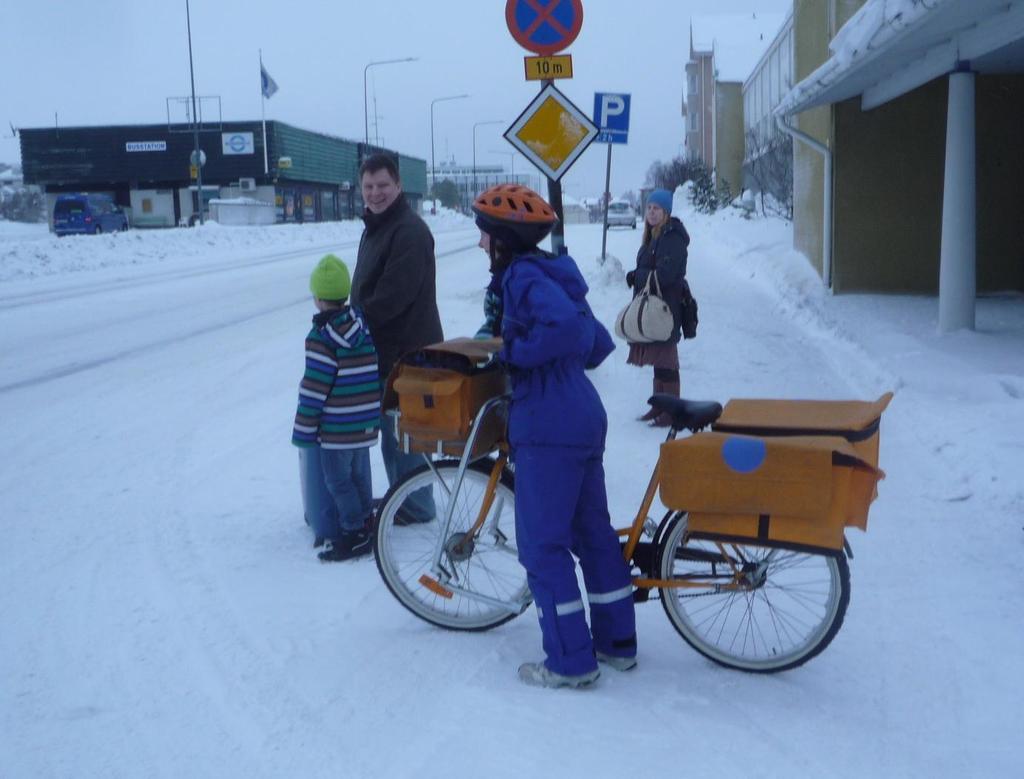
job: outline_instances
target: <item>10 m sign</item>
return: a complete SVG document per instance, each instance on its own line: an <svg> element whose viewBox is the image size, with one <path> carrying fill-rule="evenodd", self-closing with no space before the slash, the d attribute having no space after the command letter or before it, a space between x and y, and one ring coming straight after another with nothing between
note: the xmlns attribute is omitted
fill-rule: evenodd
<svg viewBox="0 0 1024 779"><path fill-rule="evenodd" d="M571 55L524 57L525 76L527 80L541 80L564 79L573 77Z"/></svg>

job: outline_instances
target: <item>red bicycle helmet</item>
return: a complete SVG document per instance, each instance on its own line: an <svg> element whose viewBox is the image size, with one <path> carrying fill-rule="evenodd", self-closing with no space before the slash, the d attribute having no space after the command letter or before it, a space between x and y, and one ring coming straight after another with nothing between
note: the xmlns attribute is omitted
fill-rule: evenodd
<svg viewBox="0 0 1024 779"><path fill-rule="evenodd" d="M550 233L558 218L549 204L533 190L517 184L503 184L491 187L480 194L473 203L472 209L476 217L476 224L483 231L517 251L523 251L534 247Z"/></svg>

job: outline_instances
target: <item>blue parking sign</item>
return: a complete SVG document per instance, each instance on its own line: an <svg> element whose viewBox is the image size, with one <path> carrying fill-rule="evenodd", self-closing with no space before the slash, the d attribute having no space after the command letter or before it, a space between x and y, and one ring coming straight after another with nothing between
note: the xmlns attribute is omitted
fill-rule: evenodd
<svg viewBox="0 0 1024 779"><path fill-rule="evenodd" d="M595 141L609 143L627 143L629 123L630 94L614 93L595 93L593 122L600 129Z"/></svg>

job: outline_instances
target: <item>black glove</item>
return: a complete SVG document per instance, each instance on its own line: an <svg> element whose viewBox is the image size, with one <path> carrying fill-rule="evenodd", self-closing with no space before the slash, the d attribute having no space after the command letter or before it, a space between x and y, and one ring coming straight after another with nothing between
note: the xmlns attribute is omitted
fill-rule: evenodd
<svg viewBox="0 0 1024 779"><path fill-rule="evenodd" d="M625 277L626 281L628 287L632 288L634 286L635 276L635 269L627 272Z"/></svg>

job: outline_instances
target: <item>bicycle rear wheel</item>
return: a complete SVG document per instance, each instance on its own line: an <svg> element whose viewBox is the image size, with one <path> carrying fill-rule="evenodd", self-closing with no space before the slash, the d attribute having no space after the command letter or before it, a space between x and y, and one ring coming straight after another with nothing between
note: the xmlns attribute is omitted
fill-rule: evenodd
<svg viewBox="0 0 1024 779"><path fill-rule="evenodd" d="M521 613L531 602L525 571L518 561L515 528L513 480L507 469L497 483L493 502L481 527L471 538L466 534L476 521L485 497L493 462L486 460L468 466L456 500L449 527L445 529L445 514L458 470L458 460L441 460L412 472L389 491L379 512L374 544L377 567L390 592L412 613L434 625L453 630L483 631L505 623ZM412 500L422 507L425 492L432 496L437 515L428 522L410 522L415 511L409 510Z"/></svg>
<svg viewBox="0 0 1024 779"><path fill-rule="evenodd" d="M754 673L771 673L798 667L820 653L832 640L842 624L850 596L849 569L843 554L816 553L788 547L768 547L722 540L687 538L687 515L680 515L669 528L662 544L659 561L661 578L688 580L708 584L706 588L661 588L662 605L673 626L692 647L706 657L724 666Z"/></svg>

